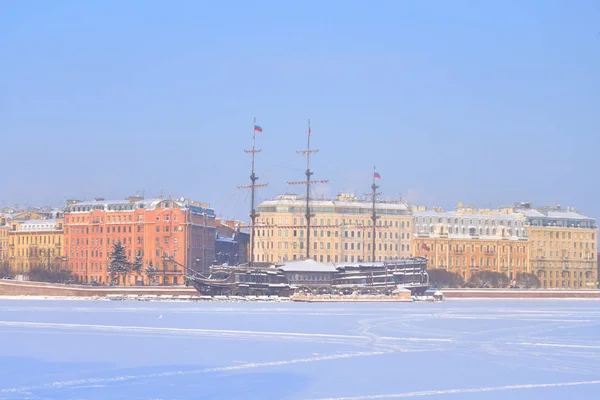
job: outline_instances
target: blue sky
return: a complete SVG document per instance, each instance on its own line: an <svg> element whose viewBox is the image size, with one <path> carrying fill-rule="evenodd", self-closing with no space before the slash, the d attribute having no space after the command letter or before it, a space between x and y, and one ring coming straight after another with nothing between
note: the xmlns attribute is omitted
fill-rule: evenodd
<svg viewBox="0 0 600 400"><path fill-rule="evenodd" d="M303 179L304 161L294 150L305 148L307 119L311 117L313 145L321 150L313 159L314 178L330 180L315 193L329 196L341 191L367 192L374 164L382 175L381 190L387 198L402 195L415 203L453 208L457 200L482 206L511 204L515 201L574 206L600 219L598 168L600 81L600 4L596 1L312 1L292 2L108 1L6 1L0 13L0 140L3 167L0 176L0 204L59 205L67 198L123 198L143 189L147 197L158 194L188 197L211 203L219 215L247 219L250 194L235 187L248 183L250 159L242 150L251 146L253 116L265 131L258 136L257 174L270 186L259 191L258 201L296 190L285 182Z"/></svg>

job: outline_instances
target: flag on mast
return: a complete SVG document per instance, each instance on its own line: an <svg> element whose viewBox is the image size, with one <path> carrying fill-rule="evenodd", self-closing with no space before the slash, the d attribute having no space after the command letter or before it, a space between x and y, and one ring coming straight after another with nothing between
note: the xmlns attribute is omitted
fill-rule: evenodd
<svg viewBox="0 0 600 400"><path fill-rule="evenodd" d="M263 131L261 127L258 125L254 124L254 131L262 132Z"/></svg>
<svg viewBox="0 0 600 400"><path fill-rule="evenodd" d="M374 179L381 179L381 176L380 175L374 167Z"/></svg>

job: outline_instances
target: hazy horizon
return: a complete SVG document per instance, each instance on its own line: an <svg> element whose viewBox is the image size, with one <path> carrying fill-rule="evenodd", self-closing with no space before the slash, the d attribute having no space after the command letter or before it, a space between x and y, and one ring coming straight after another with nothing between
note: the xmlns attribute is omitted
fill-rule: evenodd
<svg viewBox="0 0 600 400"><path fill-rule="evenodd" d="M305 160L294 152L306 147L307 119L311 118L312 146L321 150L312 159L313 179L329 179L328 185L315 186L314 194L332 197L339 192L352 192L360 196L369 191L374 164L382 177L378 183L385 199L402 196L412 203L451 209L460 201L480 207L495 207L526 201L539 205L559 204L574 207L593 218L600 218L597 156L600 94L600 3L582 0L570 3L537 1L467 2L376 2L228 3L131 1L45 3L40 1L6 3L0 16L0 39L4 61L0 66L0 124L3 171L0 175L0 205L61 206L68 199L122 199L137 193L189 198L210 204L221 217L248 220L249 192L236 187L249 184L250 158L243 150L251 147L253 117L264 131L257 134L257 173L267 188L258 190L258 202L286 192L303 193L285 182L304 180Z"/></svg>

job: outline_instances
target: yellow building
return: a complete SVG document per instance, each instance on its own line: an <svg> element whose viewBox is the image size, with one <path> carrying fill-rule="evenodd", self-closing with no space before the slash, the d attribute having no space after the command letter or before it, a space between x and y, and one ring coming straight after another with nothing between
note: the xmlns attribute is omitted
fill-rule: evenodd
<svg viewBox="0 0 600 400"><path fill-rule="evenodd" d="M25 221L18 221L14 220L9 223L8 237L9 243L9 265L14 274L25 273L32 267L42 266L43 267L60 267L62 261L63 251L63 219L33 219Z"/></svg>
<svg viewBox="0 0 600 400"><path fill-rule="evenodd" d="M310 257L317 261L338 263L347 262L372 261L373 224L371 219L372 203L368 200L359 200L356 196L349 194L340 194L333 200L310 200L311 212ZM302 259L306 257L306 198L298 195L282 195L259 204L255 240L255 262L275 262ZM376 228L375 257L377 261L409 257L412 253L411 243L412 227L412 218L407 205L404 201L390 202L378 201L376 205L377 222Z"/></svg>
<svg viewBox="0 0 600 400"><path fill-rule="evenodd" d="M10 219L8 217L0 215L0 266L8 262L9 250L9 242L8 238L9 226Z"/></svg>
<svg viewBox="0 0 600 400"><path fill-rule="evenodd" d="M515 280L518 273L530 273L528 238L526 230L526 221L523 215L512 213L512 209L489 210L481 210L460 207L455 211L443 211L439 209L428 211L423 208L413 212L414 221L413 244L415 255L427 257L429 269L443 269L460 275L466 282L474 272L489 271L504 273L510 281Z"/></svg>
<svg viewBox="0 0 600 400"><path fill-rule="evenodd" d="M562 208L558 206L533 208L527 203L523 203L515 210L527 216L530 251L530 261L533 271L538 277L543 288L586 289L596 288L598 280L598 227L594 219L586 216L571 208Z"/></svg>

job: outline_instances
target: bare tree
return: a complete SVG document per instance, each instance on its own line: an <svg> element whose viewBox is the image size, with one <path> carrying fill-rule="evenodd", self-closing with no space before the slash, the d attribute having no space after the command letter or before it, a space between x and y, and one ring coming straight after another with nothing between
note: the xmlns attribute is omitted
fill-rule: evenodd
<svg viewBox="0 0 600 400"><path fill-rule="evenodd" d="M472 274L468 282L470 287L485 288L506 288L509 283L509 278L504 274L499 272L489 271L479 271Z"/></svg>
<svg viewBox="0 0 600 400"><path fill-rule="evenodd" d="M539 288L541 284L539 278L535 274L531 273L517 273L515 281L517 286L523 288Z"/></svg>
<svg viewBox="0 0 600 400"><path fill-rule="evenodd" d="M456 273L450 272L444 269L432 269L427 271L431 285L438 288L456 288L464 286L465 282L461 275Z"/></svg>

